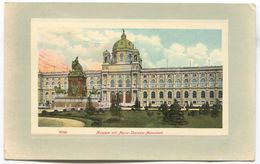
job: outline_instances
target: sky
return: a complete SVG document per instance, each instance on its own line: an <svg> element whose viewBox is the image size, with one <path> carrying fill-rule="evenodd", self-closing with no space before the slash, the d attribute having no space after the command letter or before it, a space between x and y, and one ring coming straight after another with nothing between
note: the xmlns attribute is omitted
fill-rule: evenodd
<svg viewBox="0 0 260 164"><path fill-rule="evenodd" d="M221 30L207 29L136 29L126 28L125 32L127 39L131 41L139 51L142 59L143 59L143 68L158 68L167 67L167 62L169 67L203 66L214 65L222 65L222 60L223 56L221 44ZM43 72L63 71L67 71L71 69L71 62L78 56L81 64L84 70L100 70L101 68L103 57L102 55L103 51L107 50L111 52L114 43L121 38L122 29L114 29L110 28L102 29L78 28L68 28L62 27L58 29L46 28L39 28L37 32L38 37L37 41L39 60L39 70Z"/></svg>

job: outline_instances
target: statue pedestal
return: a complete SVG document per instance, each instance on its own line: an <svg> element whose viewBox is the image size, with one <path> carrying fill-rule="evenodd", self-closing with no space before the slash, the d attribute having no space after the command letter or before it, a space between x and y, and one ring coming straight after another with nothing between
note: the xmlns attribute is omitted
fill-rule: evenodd
<svg viewBox="0 0 260 164"><path fill-rule="evenodd" d="M86 97L72 97L66 96L68 97L56 97L54 101L55 106L54 107L55 110L61 111L65 109L69 111L74 109L75 110L86 109L87 106L88 108L88 98ZM94 107L98 108L99 106L99 104L98 99L93 98L93 100L91 97L91 102Z"/></svg>
<svg viewBox="0 0 260 164"><path fill-rule="evenodd" d="M65 110L70 110L75 109L73 110L85 109L87 106L88 100L86 96L86 90L87 92L86 85L86 78L81 65L80 65L78 61L78 57L76 57L76 58L72 63L72 72L71 70L68 76L68 96L61 97L59 96L55 98L54 103L54 109L60 110L67 109ZM96 107L98 104L99 103L92 102L92 105Z"/></svg>
<svg viewBox="0 0 260 164"><path fill-rule="evenodd" d="M86 78L83 76L70 76L69 74L68 79L69 84L68 91L68 96L75 97L81 97L86 96Z"/></svg>

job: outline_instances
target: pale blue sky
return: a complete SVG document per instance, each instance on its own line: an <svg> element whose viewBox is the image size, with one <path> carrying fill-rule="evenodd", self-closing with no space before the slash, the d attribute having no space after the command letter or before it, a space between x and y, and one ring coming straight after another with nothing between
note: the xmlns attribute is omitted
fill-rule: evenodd
<svg viewBox="0 0 260 164"><path fill-rule="evenodd" d="M143 59L144 67L165 67L167 58L169 67L179 67L192 65L193 66L208 66L210 60L211 65L222 65L221 57L222 53L221 46L221 30L217 30L211 29L212 30L198 29L127 29L124 30L128 39L133 42L133 43L140 52L141 56ZM50 31L42 29L39 33L41 39L38 42L38 48L41 50L47 50L54 54L58 54L64 58L65 64L70 65L71 60L77 56L79 56L81 62L84 68L87 69L95 68L99 69L98 65L102 65L102 52L106 50L106 49L111 52L112 47L115 42L120 39L122 33L122 29L86 29L82 28L75 31L67 29L67 31Z"/></svg>

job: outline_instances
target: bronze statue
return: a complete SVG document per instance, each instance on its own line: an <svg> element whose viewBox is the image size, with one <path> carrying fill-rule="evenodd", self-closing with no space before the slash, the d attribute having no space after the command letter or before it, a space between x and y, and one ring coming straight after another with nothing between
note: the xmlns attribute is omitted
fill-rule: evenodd
<svg viewBox="0 0 260 164"><path fill-rule="evenodd" d="M83 73L83 69L81 65L78 60L78 57L75 57L77 58L73 61L72 62L72 72L71 70L70 75L79 75L77 76L82 75L85 73Z"/></svg>

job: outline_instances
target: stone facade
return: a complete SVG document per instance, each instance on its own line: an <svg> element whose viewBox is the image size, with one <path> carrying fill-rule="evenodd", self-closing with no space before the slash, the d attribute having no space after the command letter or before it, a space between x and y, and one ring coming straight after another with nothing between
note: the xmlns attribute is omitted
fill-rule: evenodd
<svg viewBox="0 0 260 164"><path fill-rule="evenodd" d="M94 85L97 90L97 95L100 102L103 106L109 106L112 98L118 91L122 101L121 106L129 106L133 105L137 96L143 106L151 104L153 106L158 106L165 101L169 104L173 103L173 99L177 99L181 105L189 104L192 102L194 106L201 105L207 101L211 104L215 102L217 97L222 102L223 74L223 66L187 67L155 68L142 68L142 60L139 52L131 41L127 40L124 31L120 39L114 45L111 53L107 50L104 51L103 58L102 70L91 71L89 70L84 72L86 77L86 85L87 91L86 95L88 95ZM68 73L64 72L55 72L51 73L39 73L39 103L43 105L47 102L52 102L55 96L54 87L60 83L62 88L66 90L68 89Z"/></svg>

